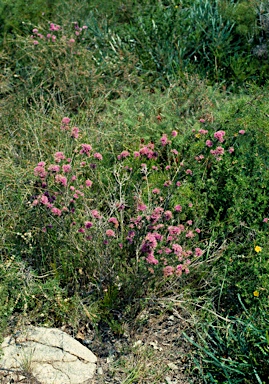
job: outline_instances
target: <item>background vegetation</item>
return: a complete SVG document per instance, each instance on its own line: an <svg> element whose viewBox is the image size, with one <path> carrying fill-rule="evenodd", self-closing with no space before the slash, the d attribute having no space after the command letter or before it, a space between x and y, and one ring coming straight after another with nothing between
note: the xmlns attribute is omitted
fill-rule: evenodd
<svg viewBox="0 0 269 384"><path fill-rule="evenodd" d="M194 347L190 380L200 379L207 383L267 383L269 378L268 275L268 248L269 186L268 139L269 135L268 50L269 12L268 3L259 0L245 1L226 0L136 1L91 2L33 1L28 4L19 0L12 2L5 0L0 5L1 72L0 77L1 134L0 159L1 258L0 267L0 325L2 334L27 322L59 327L66 324L76 330L84 322L89 322L93 328L109 327L117 335L122 335L124 322L134 324L137 315L146 305L145 297L170 298L182 294L185 307L195 320L184 336ZM171 226L175 227L185 225L176 242L183 248L182 255L170 253L173 244L167 240ZM156 208L162 208L158 223L151 218ZM159 233L156 248L150 236L154 231ZM49 170L50 165L61 165L61 172ZM69 161L57 159L56 152L62 152ZM91 144L92 150L81 153L84 144ZM73 171L63 170L62 164L71 166ZM143 378L135 379L131 382L143 382ZM152 250L158 263L152 261Z"/></svg>

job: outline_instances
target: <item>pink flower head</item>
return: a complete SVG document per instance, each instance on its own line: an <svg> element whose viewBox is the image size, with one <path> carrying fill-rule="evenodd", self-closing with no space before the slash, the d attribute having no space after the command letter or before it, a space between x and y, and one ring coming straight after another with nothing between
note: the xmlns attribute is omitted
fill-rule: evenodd
<svg viewBox="0 0 269 384"><path fill-rule="evenodd" d="M118 218L112 217L110 218L109 218L108 222L114 224L115 228L118 228L119 224L119 223L117 219Z"/></svg>
<svg viewBox="0 0 269 384"><path fill-rule="evenodd" d="M171 152L172 153L176 155L178 154L178 151L176 149L172 149Z"/></svg>
<svg viewBox="0 0 269 384"><path fill-rule="evenodd" d="M51 209L51 213L55 215L56 216L61 216L61 212L62 214L61 210L55 207L52 207Z"/></svg>
<svg viewBox="0 0 269 384"><path fill-rule="evenodd" d="M155 222L159 220L160 219L162 214L164 210L162 207L156 207L153 211L150 217L151 220Z"/></svg>
<svg viewBox="0 0 269 384"><path fill-rule="evenodd" d="M119 161L120 160L129 156L130 156L130 153L127 151L126 150L122 151L117 157Z"/></svg>
<svg viewBox="0 0 269 384"><path fill-rule="evenodd" d="M36 45L40 44L39 43L37 40L33 40L33 44Z"/></svg>
<svg viewBox="0 0 269 384"><path fill-rule="evenodd" d="M193 232L194 231L188 231L186 235L186 238L193 238L195 236Z"/></svg>
<svg viewBox="0 0 269 384"><path fill-rule="evenodd" d="M210 153L215 156L217 157L220 156L224 154L224 148L222 147L218 147L214 150L210 150Z"/></svg>
<svg viewBox="0 0 269 384"><path fill-rule="evenodd" d="M65 158L65 154L64 156L63 152L56 152L54 155L55 160L58 164L61 160L64 160Z"/></svg>
<svg viewBox="0 0 269 384"><path fill-rule="evenodd" d="M86 229L88 229L92 227L93 225L93 223L89 221L85 221L85 223L84 224Z"/></svg>
<svg viewBox="0 0 269 384"><path fill-rule="evenodd" d="M263 219L263 221L264 223L268 223L269 219L269 217L268 219L267 217Z"/></svg>
<svg viewBox="0 0 269 384"><path fill-rule="evenodd" d="M181 264L179 265L177 265L176 270L176 272L175 272L177 276L181 276L182 275L183 265Z"/></svg>
<svg viewBox="0 0 269 384"><path fill-rule="evenodd" d="M106 231L106 235L109 237L115 237L115 232L113 230L109 229Z"/></svg>
<svg viewBox="0 0 269 384"><path fill-rule="evenodd" d="M239 134L244 135L245 134L245 130L239 130Z"/></svg>
<svg viewBox="0 0 269 384"><path fill-rule="evenodd" d="M207 134L208 132L208 130L202 129L201 128L198 132L203 135Z"/></svg>
<svg viewBox="0 0 269 384"><path fill-rule="evenodd" d="M232 147L231 146L228 150L228 151L230 154L234 152L234 148Z"/></svg>
<svg viewBox="0 0 269 384"><path fill-rule="evenodd" d="M42 195L40 199L40 203L41 203L45 205L47 205L49 202L48 197L46 195Z"/></svg>
<svg viewBox="0 0 269 384"><path fill-rule="evenodd" d="M144 251L149 251L143 246L148 245L150 249L155 249L157 246L157 242L156 235L154 233L150 233L150 232L146 235L145 240L142 246L141 250Z"/></svg>
<svg viewBox="0 0 269 384"><path fill-rule="evenodd" d="M64 117L61 122L63 123L61 124L68 125L70 123L71 119L68 117Z"/></svg>
<svg viewBox="0 0 269 384"><path fill-rule="evenodd" d="M221 130L214 133L214 138L215 138L220 142L222 142L220 143L224 142L225 131Z"/></svg>
<svg viewBox="0 0 269 384"><path fill-rule="evenodd" d="M53 31L59 31L61 27L60 26L53 23L50 23L50 30Z"/></svg>
<svg viewBox="0 0 269 384"><path fill-rule="evenodd" d="M172 181L170 180L166 180L168 181L165 181L163 185L166 187L169 187L172 183Z"/></svg>
<svg viewBox="0 0 269 384"><path fill-rule="evenodd" d="M160 189L156 188L155 187L152 191L153 194L160 194Z"/></svg>
<svg viewBox="0 0 269 384"><path fill-rule="evenodd" d="M94 218L99 219L101 218L101 216L97 210L92 210L91 213Z"/></svg>
<svg viewBox="0 0 269 384"><path fill-rule="evenodd" d="M149 264L153 264L155 265L159 263L158 260L154 257L154 253L152 252L150 252L147 257L146 260Z"/></svg>
<svg viewBox="0 0 269 384"><path fill-rule="evenodd" d="M91 180L87 179L85 182L86 187L91 187L93 183Z"/></svg>
<svg viewBox="0 0 269 384"><path fill-rule="evenodd" d="M171 133L172 138L173 137L176 137L178 133L176 132L178 131L173 130Z"/></svg>
<svg viewBox="0 0 269 384"><path fill-rule="evenodd" d="M67 178L65 176L58 174L55 177L55 182L59 184L62 184L63 186L67 186Z"/></svg>
<svg viewBox="0 0 269 384"><path fill-rule="evenodd" d="M62 166L62 170L64 173L68 173L71 172L72 167L71 166L70 164L65 164L63 165Z"/></svg>
<svg viewBox="0 0 269 384"><path fill-rule="evenodd" d="M174 208L175 211L177 212L181 212L182 210L182 206L178 205L177 204Z"/></svg>
<svg viewBox="0 0 269 384"><path fill-rule="evenodd" d="M169 210L168 210L164 212L164 217L167 221L168 220L172 219L173 216L171 211Z"/></svg>
<svg viewBox="0 0 269 384"><path fill-rule="evenodd" d="M203 253L203 251L199 248L195 248L195 255L196 257L200 257Z"/></svg>
<svg viewBox="0 0 269 384"><path fill-rule="evenodd" d="M152 170L153 170L157 171L158 169L158 167L156 166L152 166Z"/></svg>
<svg viewBox="0 0 269 384"><path fill-rule="evenodd" d="M55 165L53 164L48 167L48 171L55 172L56 173L60 171L60 166L59 165Z"/></svg>
<svg viewBox="0 0 269 384"><path fill-rule="evenodd" d="M53 42L55 42L57 38L55 35L52 35L51 38Z"/></svg>
<svg viewBox="0 0 269 384"><path fill-rule="evenodd" d="M188 225L192 225L193 224L192 220L188 220L187 223Z"/></svg>
<svg viewBox="0 0 269 384"><path fill-rule="evenodd" d="M94 153L93 157L97 159L98 160L102 160L103 158L101 154L99 153Z"/></svg>
<svg viewBox="0 0 269 384"><path fill-rule="evenodd" d="M42 179L43 179L47 176L47 172L45 170L44 166L42 166L38 165L38 166L34 168L34 175L40 177Z"/></svg>
<svg viewBox="0 0 269 384"><path fill-rule="evenodd" d="M79 153L82 154L87 154L85 155L90 156L90 152L92 149L91 145L87 144L81 144L81 148L82 148Z"/></svg>
<svg viewBox="0 0 269 384"><path fill-rule="evenodd" d="M163 274L165 278L166 277L173 275L174 271L174 267L170 266L166 266L163 270Z"/></svg>
<svg viewBox="0 0 269 384"><path fill-rule="evenodd" d="M163 134L163 135L160 140L162 146L164 146L171 143L171 141L169 141L166 134Z"/></svg>
<svg viewBox="0 0 269 384"><path fill-rule="evenodd" d="M183 251L182 246L178 245L180 244L174 243L172 246L172 248L174 252L177 256L181 256Z"/></svg>
<svg viewBox="0 0 269 384"><path fill-rule="evenodd" d="M38 29L35 28L31 31L34 33L38 33Z"/></svg>
<svg viewBox="0 0 269 384"><path fill-rule="evenodd" d="M191 175L193 174L191 170L189 169L187 169L186 172L186 174Z"/></svg>
<svg viewBox="0 0 269 384"><path fill-rule="evenodd" d="M176 184L177 187L179 187L183 184L179 181L177 181Z"/></svg>
<svg viewBox="0 0 269 384"><path fill-rule="evenodd" d="M69 43L72 44L76 43L75 42L75 40L76 39L73 38L69 39Z"/></svg>
<svg viewBox="0 0 269 384"><path fill-rule="evenodd" d="M168 232L171 236L175 236L180 235L183 230L184 232L184 227L183 225L179 225L177 226L169 226L168 228Z"/></svg>
<svg viewBox="0 0 269 384"><path fill-rule="evenodd" d="M147 206L143 203L138 203L137 208L138 211L145 211L147 208Z"/></svg>
<svg viewBox="0 0 269 384"><path fill-rule="evenodd" d="M140 152L136 151L134 153L134 157L136 158L140 157Z"/></svg>
<svg viewBox="0 0 269 384"><path fill-rule="evenodd" d="M213 146L213 142L210 140L206 140L206 146L208 147L212 147Z"/></svg>
<svg viewBox="0 0 269 384"><path fill-rule="evenodd" d="M73 127L71 133L71 137L72 137L76 139L79 137L79 132L80 132L78 127Z"/></svg>
<svg viewBox="0 0 269 384"><path fill-rule="evenodd" d="M205 123L205 119L202 118L198 121L201 123Z"/></svg>

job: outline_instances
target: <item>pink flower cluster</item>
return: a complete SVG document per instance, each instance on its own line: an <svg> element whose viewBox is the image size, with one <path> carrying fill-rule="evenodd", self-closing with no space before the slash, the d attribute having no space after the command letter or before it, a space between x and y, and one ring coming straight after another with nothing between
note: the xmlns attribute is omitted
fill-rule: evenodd
<svg viewBox="0 0 269 384"><path fill-rule="evenodd" d="M153 142L146 144L141 140L139 150L134 152L134 157L144 160L134 166L134 171L142 172L141 181L145 180L149 181L146 194L138 192L135 201L132 205L132 211L136 210L135 216L126 223L129 205L120 202L111 207L110 216L106 217L107 210L102 208L102 214L92 206L95 200L87 197L92 193L96 193L98 185L91 191L93 183L89 178L97 164L88 164L85 158L81 158L78 154L87 156L100 161L104 158L99 152L93 152L90 144L83 143L74 149L73 155L69 158L62 152L55 152L54 157L55 164L51 164L47 167L45 162L40 162L34 170L35 176L40 178L43 184L47 184L45 192L34 198L33 206L39 205L47 208L49 213L55 216L62 216L61 221L78 211L77 222L72 217L70 225L88 241L94 238L96 231L103 227L102 241L106 245L113 244L123 238L126 244L122 242L118 244L121 249L125 250L125 246L132 244L132 250L136 249L140 260L144 260L154 274L154 268L163 271L164 276L174 275L179 276L183 273L189 273L189 266L195 257L200 257L203 253L202 249L198 247L200 229L195 227L193 220L186 220L184 226L180 221L183 207L176 202L172 203L165 199L165 194L169 194L169 189L153 187L155 182L159 186L162 182L164 187L169 187L173 184L179 187L183 184L178 180L179 175L174 175L174 170L182 168L180 178L185 179L184 170L187 175L192 175L192 170L186 167L182 160L171 154L178 155L177 149L165 151L163 150L159 153L167 152L168 160L166 164L163 160L157 166L154 161L159 158ZM157 148L164 147L171 143L167 135L163 134ZM168 181L163 178L160 182L153 170L158 171L159 168L165 176L169 172ZM64 117L61 122L64 131L69 131L70 118ZM130 156L130 151L124 150L117 156L118 160L124 160ZM73 126L70 137L77 139L79 135L79 128ZM217 147L212 154L220 157L224 152L223 147ZM124 230L122 213L124 216L124 223L127 224L128 232L124 237L120 231ZM84 207L82 199L85 193L88 200L82 211L80 201ZM124 172L132 170L129 165L121 167ZM207 130L199 130L200 135L205 135ZM203 155L198 155L197 161L203 160ZM184 207L184 217L190 209L185 209L186 201ZM172 131L171 136L176 137L178 132ZM83 213L88 213L88 217L80 218ZM225 133L217 136L219 142ZM78 163L82 168L76 173ZM55 189L53 197L51 191L53 185ZM153 174L153 178L147 179ZM121 219L119 224L118 215ZM193 206L189 202L189 207ZM112 215L115 210L115 216Z"/></svg>
<svg viewBox="0 0 269 384"><path fill-rule="evenodd" d="M226 133L225 131L221 130L214 133L214 138L216 138L220 143L224 142L224 137Z"/></svg>
<svg viewBox="0 0 269 384"><path fill-rule="evenodd" d="M169 141L166 134L163 134L160 140L162 146L165 146L171 143L170 139Z"/></svg>
<svg viewBox="0 0 269 384"><path fill-rule="evenodd" d="M215 156L217 160L221 160L221 157L219 157L223 155L225 151L224 152L224 148L219 146L220 147L218 147L214 150L210 150L210 153Z"/></svg>
<svg viewBox="0 0 269 384"><path fill-rule="evenodd" d="M45 179L47 175L47 173L45 169L45 164L47 163L43 162L39 162L37 166L34 169L34 174L36 177L40 177L41 179Z"/></svg>
<svg viewBox="0 0 269 384"><path fill-rule="evenodd" d="M52 31L59 31L61 29L60 25L57 25L53 23L50 23L50 28L48 28Z"/></svg>
<svg viewBox="0 0 269 384"><path fill-rule="evenodd" d="M92 149L91 145L89 144L81 144L81 149L79 153L81 154L85 154L89 157L90 156L90 152Z"/></svg>
<svg viewBox="0 0 269 384"><path fill-rule="evenodd" d="M136 150L134 153L134 157L138 157L143 156L147 157L149 159L157 159L158 155L156 151L154 151L154 147L155 147L154 143L148 143L148 144L141 147L138 153Z"/></svg>
<svg viewBox="0 0 269 384"><path fill-rule="evenodd" d="M120 160L130 156L130 153L126 150L125 150L121 152L117 157L118 160Z"/></svg>

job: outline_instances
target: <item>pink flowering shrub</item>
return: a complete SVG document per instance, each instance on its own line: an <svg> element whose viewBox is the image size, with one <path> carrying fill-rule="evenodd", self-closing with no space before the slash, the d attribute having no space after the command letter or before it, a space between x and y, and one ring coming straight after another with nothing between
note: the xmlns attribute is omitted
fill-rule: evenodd
<svg viewBox="0 0 269 384"><path fill-rule="evenodd" d="M159 141L147 143L142 142L134 149L124 150L107 163L106 154L98 152L92 143L86 142L78 127L72 127L71 119L65 116L61 122L63 135L67 136L70 143L69 150L60 150L44 161L39 162L32 173L36 178L36 192L31 198L31 209L37 211L42 224L41 229L43 241L57 235L61 241L55 248L60 252L63 242L69 244L68 258L64 261L74 273L77 265L84 268L90 275L97 267L105 277L119 272L121 258L127 260L130 267L143 275L158 276L177 276L190 273L192 265L203 253L204 244L201 240L201 231L199 227L199 217L193 217L192 202L180 193L185 189L180 185L193 177L193 171L183 162L179 162L179 155L173 146L173 141L178 137L174 130L170 135L163 134ZM105 177L107 164L114 165L113 175ZM81 246L88 256L81 258L78 251ZM173 192L173 198L169 197Z"/></svg>
<svg viewBox="0 0 269 384"><path fill-rule="evenodd" d="M208 222L215 220L232 220L235 216L230 207L236 192L236 186L232 184L228 172L233 169L233 178L238 176L238 152L242 153L244 141L249 139L248 131L239 134L239 129L232 134L203 122L203 129L199 126L189 132L185 142L177 131L162 134L155 140L139 140L113 154L103 152L93 143L88 141L78 127L73 127L71 118L63 117L59 130L69 144L55 152L51 157L37 163L33 170L35 181L35 190L31 198L31 208L40 222L41 244L53 238L56 256L50 262L58 268L64 266L69 272L69 279L78 278L78 271L82 268L87 276L83 281L90 281L91 276L98 276L104 282L115 282L116 277L125 280L124 267L132 272L134 280L140 278L145 282L160 278L178 278L190 274L195 265L204 257L210 235ZM266 211L260 221L267 226L267 215ZM61 251L67 247L66 252Z"/></svg>
<svg viewBox="0 0 269 384"><path fill-rule="evenodd" d="M31 93L35 88L35 94L34 99L37 105L40 99L53 100L53 103L59 104L63 103L72 110L87 105L86 100L90 99L92 94L92 85L99 77L92 59L92 54L88 48L89 44L89 31L87 26L71 22L63 24L54 19L54 22L40 23L38 28L33 28L31 32L27 37L18 37L16 48L19 57L22 57L23 62L22 67L25 69L22 83L19 78L16 79L21 88L23 87L25 92L33 87ZM68 124L68 119L63 118L62 129L65 129ZM76 138L78 133L75 128L72 135ZM43 86L46 92L41 91ZM42 88L37 86L42 83Z"/></svg>

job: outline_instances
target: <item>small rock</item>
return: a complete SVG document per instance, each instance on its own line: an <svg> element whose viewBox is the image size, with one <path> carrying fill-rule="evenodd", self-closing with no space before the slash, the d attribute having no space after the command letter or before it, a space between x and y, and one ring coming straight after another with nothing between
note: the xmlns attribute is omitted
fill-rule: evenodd
<svg viewBox="0 0 269 384"><path fill-rule="evenodd" d="M173 381L171 379L169 376L166 376L165 379L167 384L177 384L177 380Z"/></svg>
<svg viewBox="0 0 269 384"><path fill-rule="evenodd" d="M162 347L158 347L158 341L157 340L153 342L148 343L154 348L152 349L162 351L163 348Z"/></svg>
<svg viewBox="0 0 269 384"><path fill-rule="evenodd" d="M109 356L111 357L107 357L106 361L108 364L113 362L113 356Z"/></svg>
<svg viewBox="0 0 269 384"><path fill-rule="evenodd" d="M172 362L170 362L167 364L170 369L175 371L176 370L180 369L179 368L177 365Z"/></svg>
<svg viewBox="0 0 269 384"><path fill-rule="evenodd" d="M134 348L142 345L142 340L137 340L133 345Z"/></svg>
<svg viewBox="0 0 269 384"><path fill-rule="evenodd" d="M98 367L97 372L97 374L102 375L103 375L103 368L102 367Z"/></svg>

